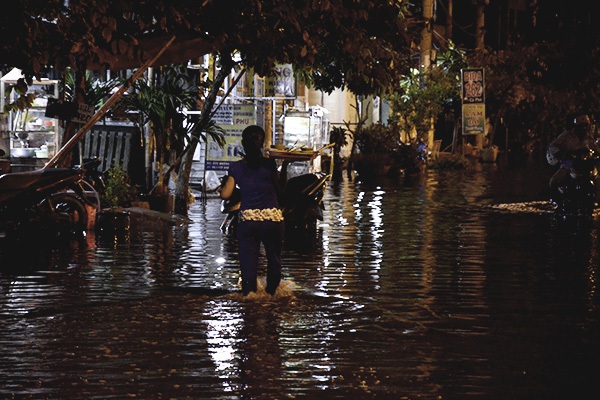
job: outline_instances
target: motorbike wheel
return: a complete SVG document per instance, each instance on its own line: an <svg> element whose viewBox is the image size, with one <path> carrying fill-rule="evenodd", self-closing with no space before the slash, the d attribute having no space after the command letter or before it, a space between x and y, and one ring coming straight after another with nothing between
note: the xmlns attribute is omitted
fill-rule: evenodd
<svg viewBox="0 0 600 400"><path fill-rule="evenodd" d="M86 230L88 221L88 214L84 203L75 195L71 193L55 193L43 202L42 207L48 211L53 228L58 229L59 233L69 232L72 233L80 233Z"/></svg>
<svg viewBox="0 0 600 400"><path fill-rule="evenodd" d="M556 212L560 215L565 216L592 216L595 206L595 190L593 184L589 182L570 182L569 184L562 187L563 193L559 195L556 202L557 206Z"/></svg>

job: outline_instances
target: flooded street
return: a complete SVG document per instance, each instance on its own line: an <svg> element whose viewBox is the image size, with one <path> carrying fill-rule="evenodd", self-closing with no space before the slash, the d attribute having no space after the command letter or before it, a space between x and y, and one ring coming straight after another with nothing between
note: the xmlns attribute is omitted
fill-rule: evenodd
<svg viewBox="0 0 600 400"><path fill-rule="evenodd" d="M191 205L190 223L168 223L134 215L130 233L93 235L82 241L41 249L36 242L25 249L3 249L0 255L0 399L444 399L589 399L600 373L600 299L597 286L600 266L599 217L589 224L567 224L556 221L543 200L550 171L534 164L510 170L502 164L479 165L473 170L444 172L431 170L412 182L396 179L345 182L327 187L324 219L313 233L287 235L284 250L284 280L275 299L264 295L240 297L235 237L218 230L223 218L216 195Z"/></svg>

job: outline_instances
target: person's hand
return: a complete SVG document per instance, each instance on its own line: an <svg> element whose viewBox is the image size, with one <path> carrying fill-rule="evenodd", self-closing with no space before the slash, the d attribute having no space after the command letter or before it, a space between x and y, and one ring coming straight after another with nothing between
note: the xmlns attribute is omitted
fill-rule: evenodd
<svg viewBox="0 0 600 400"><path fill-rule="evenodd" d="M225 176L221 177L220 182L220 187L223 187L228 178L228 175L223 175Z"/></svg>
<svg viewBox="0 0 600 400"><path fill-rule="evenodd" d="M222 200L223 199L229 199L232 195L236 186L234 178L227 175L225 175L222 179L221 186L220 184L219 194Z"/></svg>

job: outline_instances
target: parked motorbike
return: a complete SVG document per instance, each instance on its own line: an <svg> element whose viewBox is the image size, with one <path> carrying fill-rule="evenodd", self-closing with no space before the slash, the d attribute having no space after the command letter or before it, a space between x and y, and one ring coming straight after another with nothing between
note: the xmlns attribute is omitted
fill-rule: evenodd
<svg viewBox="0 0 600 400"><path fill-rule="evenodd" d="M85 169L84 182L88 184L84 186L91 186L92 190L97 192L100 195L104 194L106 190L106 185L105 174L97 169L102 164L102 160L98 158L91 158L89 159L84 159L81 168ZM76 166L77 169L81 166Z"/></svg>
<svg viewBox="0 0 600 400"><path fill-rule="evenodd" d="M331 178L331 174L319 173L307 173L290 178L287 182L281 199L281 203L286 229L309 229L316 226L317 219L323 221L323 216L324 204L323 199L327 181ZM227 232L237 223L241 200L241 194L239 188L236 187L231 197L221 202L221 210L226 216L221 226L222 232ZM224 176L222 182L223 183L228 176Z"/></svg>
<svg viewBox="0 0 600 400"><path fill-rule="evenodd" d="M221 212L227 215L226 216L221 225L220 228L222 232L226 232L237 223L237 218L241 204L241 192L237 184L233 191L231 196L227 200L222 200L221 205ZM224 184L228 177L228 175L226 175L221 178L221 186Z"/></svg>
<svg viewBox="0 0 600 400"><path fill-rule="evenodd" d="M91 185L85 182L86 170L80 167L72 168L50 168L31 171L8 173L0 176L0 239L29 240L42 234L48 234L52 237L61 236L67 234L80 234L86 231L89 217L86 205L98 207L98 199L97 194Z"/></svg>
<svg viewBox="0 0 600 400"><path fill-rule="evenodd" d="M299 229L308 228L306 229L314 228L318 220L323 221L323 216L324 204L323 199L327 181L331 178L331 174L319 173L308 173L290 178L287 183L281 200L286 228Z"/></svg>
<svg viewBox="0 0 600 400"><path fill-rule="evenodd" d="M596 196L595 178L597 177L598 171L596 167L600 156L591 149L584 148L573 152L568 156L572 161L571 172L558 188L558 192L554 194L552 200L556 205L556 213L561 216L591 216L594 210L597 201Z"/></svg>

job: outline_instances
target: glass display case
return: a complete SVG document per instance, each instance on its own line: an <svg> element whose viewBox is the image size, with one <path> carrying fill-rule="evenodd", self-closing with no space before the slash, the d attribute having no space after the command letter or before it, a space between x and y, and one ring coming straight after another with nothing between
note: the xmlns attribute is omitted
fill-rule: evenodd
<svg viewBox="0 0 600 400"><path fill-rule="evenodd" d="M58 80L43 79L39 81L34 81L29 85L27 94L34 94L32 106L23 110L9 111L6 117L4 128L7 132L10 142L10 152L11 164L15 167L31 165L36 166L43 166L47 160L54 155L59 143L59 127L57 119L45 117L46 106L49 98L58 98ZM1 110L4 110L4 106L15 101L17 97L12 87L20 77L20 72L14 70L1 79Z"/></svg>
<svg viewBox="0 0 600 400"><path fill-rule="evenodd" d="M292 110L286 110L284 121L284 128L283 143L286 148L299 148L318 149L328 144L328 120L324 117L324 113L329 111L317 106L315 106L306 111Z"/></svg>

